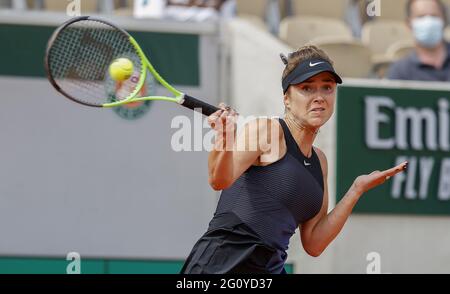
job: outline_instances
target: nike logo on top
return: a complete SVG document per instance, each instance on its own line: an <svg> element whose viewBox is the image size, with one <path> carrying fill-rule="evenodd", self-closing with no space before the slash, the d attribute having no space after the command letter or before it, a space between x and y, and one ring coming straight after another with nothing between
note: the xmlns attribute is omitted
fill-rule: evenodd
<svg viewBox="0 0 450 294"><path fill-rule="evenodd" d="M314 63L310 62L309 66L312 67L313 67L319 64L323 63L325 62L318 62Z"/></svg>
<svg viewBox="0 0 450 294"><path fill-rule="evenodd" d="M309 163L304 160L304 164L305 166L309 166L312 164L310 163Z"/></svg>

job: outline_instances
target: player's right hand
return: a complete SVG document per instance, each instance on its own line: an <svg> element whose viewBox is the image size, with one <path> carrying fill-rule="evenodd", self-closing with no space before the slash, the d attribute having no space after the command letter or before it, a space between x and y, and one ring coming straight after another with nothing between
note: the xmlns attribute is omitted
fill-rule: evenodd
<svg viewBox="0 0 450 294"><path fill-rule="evenodd" d="M216 137L216 141L226 141L230 142L231 137L234 140L236 132L236 125L238 114L235 110L223 103L220 103L218 106L220 109L212 114L208 118L208 123L217 133Z"/></svg>

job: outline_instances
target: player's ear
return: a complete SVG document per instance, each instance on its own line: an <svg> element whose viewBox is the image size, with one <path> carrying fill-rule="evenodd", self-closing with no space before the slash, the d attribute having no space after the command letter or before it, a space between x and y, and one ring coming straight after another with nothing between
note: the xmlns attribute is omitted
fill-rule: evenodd
<svg viewBox="0 0 450 294"><path fill-rule="evenodd" d="M283 101L286 109L289 110L290 110L290 98L289 93L288 95L289 90L287 91L286 92L283 97Z"/></svg>

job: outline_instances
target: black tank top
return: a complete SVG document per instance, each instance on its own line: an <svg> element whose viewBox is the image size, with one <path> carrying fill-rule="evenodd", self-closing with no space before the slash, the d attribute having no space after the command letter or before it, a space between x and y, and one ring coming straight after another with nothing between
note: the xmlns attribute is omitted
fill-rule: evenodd
<svg viewBox="0 0 450 294"><path fill-rule="evenodd" d="M252 166L241 175L230 188L223 190L214 216L226 213L233 213L253 230L261 239L266 244L276 249L284 251L288 250L288 244L298 225L314 217L321 209L323 198L323 177L319 159L314 149L310 158L304 157L284 121L279 119L283 130L287 148L286 155L277 161L267 166Z"/></svg>

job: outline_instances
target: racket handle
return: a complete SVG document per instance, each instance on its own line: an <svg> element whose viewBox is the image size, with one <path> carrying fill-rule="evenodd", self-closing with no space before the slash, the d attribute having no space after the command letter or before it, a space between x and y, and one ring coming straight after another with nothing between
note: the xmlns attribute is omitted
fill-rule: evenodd
<svg viewBox="0 0 450 294"><path fill-rule="evenodd" d="M188 95L184 94L184 101L180 104L183 106L189 108L193 110L197 108L201 108L201 110L202 114L208 116L219 110L219 108L197 99Z"/></svg>

